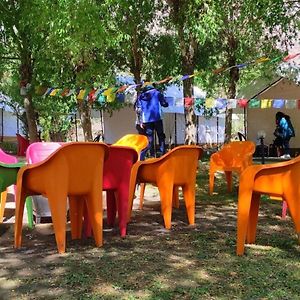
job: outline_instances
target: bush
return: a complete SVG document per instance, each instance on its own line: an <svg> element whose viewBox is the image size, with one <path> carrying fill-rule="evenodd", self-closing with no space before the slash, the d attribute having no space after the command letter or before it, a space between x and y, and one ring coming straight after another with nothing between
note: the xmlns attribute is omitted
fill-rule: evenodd
<svg viewBox="0 0 300 300"><path fill-rule="evenodd" d="M2 150L9 154L13 154L16 155L17 153L17 143L15 142L2 142L1 144L0 142L0 146Z"/></svg>

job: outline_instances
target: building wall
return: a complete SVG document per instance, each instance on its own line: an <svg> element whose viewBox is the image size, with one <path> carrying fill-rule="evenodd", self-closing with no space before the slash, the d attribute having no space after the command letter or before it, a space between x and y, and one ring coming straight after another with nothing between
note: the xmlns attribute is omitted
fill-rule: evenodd
<svg viewBox="0 0 300 300"><path fill-rule="evenodd" d="M290 144L291 148L300 148L300 111L298 108L294 109L288 109L284 108L280 109L270 108L263 109L257 108L247 108L247 126L248 138L258 143L257 134L259 130L264 130L266 134L265 143L267 144L271 144L275 138L273 134L276 126L275 123L275 118L276 112L281 111L286 114L290 116L296 133L296 137L291 138ZM300 99L300 87L294 83L285 79L283 79L275 85L271 87L267 90L258 95L256 98L261 99L289 99L291 100Z"/></svg>
<svg viewBox="0 0 300 300"><path fill-rule="evenodd" d="M16 140L17 126L17 118L12 112L6 111L3 110L3 115L0 109L0 115L1 113L0 120L1 120L0 125L0 135L2 136L3 133L3 140L5 141L9 141L13 140L14 141ZM3 120L2 122L2 118L3 116Z"/></svg>

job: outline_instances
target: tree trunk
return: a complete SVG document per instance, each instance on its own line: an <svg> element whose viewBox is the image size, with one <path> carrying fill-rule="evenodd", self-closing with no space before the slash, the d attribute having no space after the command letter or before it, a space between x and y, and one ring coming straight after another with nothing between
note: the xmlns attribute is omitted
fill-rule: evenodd
<svg viewBox="0 0 300 300"><path fill-rule="evenodd" d="M24 107L26 114L27 124L28 128L28 132L29 138L31 143L39 141L37 126L36 113L33 105L31 92L27 91L25 96L24 97ZM20 74L21 82L23 87L26 87L27 85L31 85L33 70L32 61L30 53L25 52L27 53L22 53L21 59Z"/></svg>
<svg viewBox="0 0 300 300"><path fill-rule="evenodd" d="M185 144L191 145L192 144L196 144L196 136L197 131L196 124L196 117L193 104L190 106L184 106L185 120ZM183 87L184 97L193 97L193 80L191 79L187 79L183 81Z"/></svg>
<svg viewBox="0 0 300 300"><path fill-rule="evenodd" d="M31 143L39 141L38 131L37 129L36 114L32 103L32 99L31 95L28 95L24 97L24 107L26 114L27 122L28 126L28 130L29 138Z"/></svg>
<svg viewBox="0 0 300 300"><path fill-rule="evenodd" d="M190 33L189 43L186 43L184 36L184 32L182 26L178 30L179 37L182 57L182 67L183 75L192 75L194 72L194 60L197 44L195 40ZM184 105L185 121L185 144L191 145L197 143L197 127L196 125L197 119L195 114L193 102L192 101L192 105L188 106ZM183 80L183 94L184 98L188 97L193 98L193 85L194 81L192 77L188 79Z"/></svg>
<svg viewBox="0 0 300 300"><path fill-rule="evenodd" d="M78 103L78 107L79 115L81 120L81 124L83 129L84 139L86 141L93 141L92 131L91 118L91 106L88 101L83 100Z"/></svg>
<svg viewBox="0 0 300 300"><path fill-rule="evenodd" d="M236 67L230 69L229 77L229 84L227 93L227 97L230 99L235 99L236 97L236 83L238 82L239 78L239 69ZM237 42L233 36L229 36L228 41L229 48L228 49L228 66L232 66L236 65L236 60L235 53L237 49ZM226 143L230 142L232 133L232 109L226 109L225 116L225 143Z"/></svg>
<svg viewBox="0 0 300 300"><path fill-rule="evenodd" d="M132 59L130 69L134 76L135 81L137 84L141 82L141 70L143 62L143 58L140 50L139 43L139 38L138 34L137 27L135 27L132 36L131 41L131 45Z"/></svg>

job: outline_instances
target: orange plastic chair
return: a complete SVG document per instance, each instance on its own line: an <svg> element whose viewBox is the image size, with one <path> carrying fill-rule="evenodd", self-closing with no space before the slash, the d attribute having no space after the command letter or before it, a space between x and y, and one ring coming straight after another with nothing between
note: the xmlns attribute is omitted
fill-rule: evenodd
<svg viewBox="0 0 300 300"><path fill-rule="evenodd" d="M112 145L117 146L125 146L134 148L138 153L140 158L140 152L148 146L148 139L146 136L138 134L127 134L121 138Z"/></svg>
<svg viewBox="0 0 300 300"><path fill-rule="evenodd" d="M241 175L240 177L238 201L237 241L237 255L244 255L245 242L250 243L254 243L256 238L256 232L260 198L261 194L266 194L275 199L282 199L286 201L298 235L299 243L300 241L300 192L299 188L300 168L300 157L298 157L289 161L264 165L255 165L247 167Z"/></svg>
<svg viewBox="0 0 300 300"><path fill-rule="evenodd" d="M43 194L48 199L51 212L58 253L65 253L66 218L67 200L67 196L74 197L79 201L84 197L86 202L93 229L96 247L103 245L102 234L102 221L103 217L102 204L103 169L104 161L108 155L108 146L102 143L73 142L65 144L54 152L46 159L41 162L25 166L20 169L18 174L17 181L16 213L15 230L15 248L21 247L22 221L25 200L27 196Z"/></svg>
<svg viewBox="0 0 300 300"><path fill-rule="evenodd" d="M232 172L237 172L239 175L247 166L252 165L253 154L255 151L255 144L251 141L235 141L224 145L222 149L215 153L211 155L210 160L209 183L209 192L211 196L213 194L215 174L218 171L222 171L225 173L227 184L227 188L228 192L232 192Z"/></svg>
<svg viewBox="0 0 300 300"><path fill-rule="evenodd" d="M194 224L195 218L195 197L196 175L198 167L198 161L201 157L204 151L199 146L190 145L178 146L159 158L155 158L137 162L132 168L129 197L130 201L128 217L130 219L132 209L133 199L136 183L151 183L157 185L160 194L161 206L161 210L164 220L165 228L170 229L171 227L172 202L177 189L180 185L183 190L183 194L185 202L189 224Z"/></svg>

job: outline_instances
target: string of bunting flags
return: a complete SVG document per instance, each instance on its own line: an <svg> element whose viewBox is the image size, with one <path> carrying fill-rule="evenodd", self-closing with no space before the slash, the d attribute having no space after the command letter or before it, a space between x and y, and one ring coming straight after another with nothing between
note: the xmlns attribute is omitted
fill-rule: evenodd
<svg viewBox="0 0 300 300"><path fill-rule="evenodd" d="M300 109L300 99L259 99L255 98L249 99L237 99L215 98L180 98L166 97L166 99L169 104L168 108L162 108L163 112L168 113L184 113L184 106L187 107L194 106L195 112L196 115L203 116L207 118L213 117L223 113L228 109L243 108L257 108L264 109L271 108L280 109L284 108L289 109Z"/></svg>
<svg viewBox="0 0 300 300"><path fill-rule="evenodd" d="M147 82L136 84L125 85L106 88L80 88L74 89L64 88L60 88L37 86L35 88L35 94L45 97L48 96L56 96L67 97L72 95L76 95L77 101L88 101L92 103L97 101L101 104L106 103L111 103L115 101L134 104L135 98L136 88L152 84L163 84L181 81L200 75L201 71L198 71L193 74L187 75L169 76L159 81ZM284 57L280 56L274 58L262 57L254 60L228 67L221 67L212 71L215 75L223 73L235 67L241 69L254 64L269 62L272 63L281 61L283 62L287 62L299 56L300 56L300 53L290 54ZM24 81L20 81L20 95L26 95L32 86ZM209 101L205 101L206 108L210 106ZM185 99L184 104L188 105L189 100Z"/></svg>

